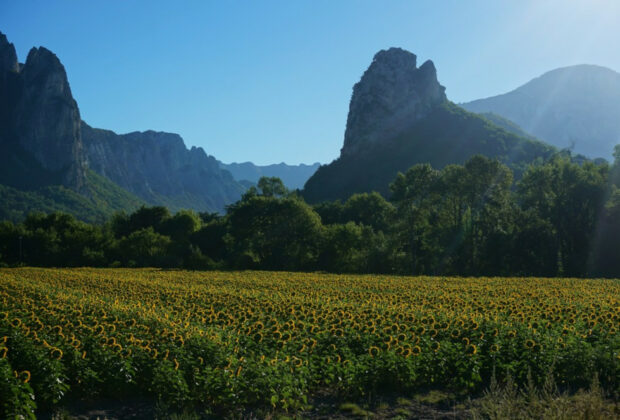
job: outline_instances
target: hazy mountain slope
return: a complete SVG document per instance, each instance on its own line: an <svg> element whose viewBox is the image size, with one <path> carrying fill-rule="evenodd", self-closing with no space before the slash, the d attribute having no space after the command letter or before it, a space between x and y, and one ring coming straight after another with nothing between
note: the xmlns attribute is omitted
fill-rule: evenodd
<svg viewBox="0 0 620 420"><path fill-rule="evenodd" d="M490 112L478 114L488 120L495 125L507 131L516 135L534 140L538 140L533 136L523 130L523 129L513 122L497 114Z"/></svg>
<svg viewBox="0 0 620 420"><path fill-rule="evenodd" d="M288 165L284 163L265 165L256 165L251 162L235 163L226 164L219 161L220 167L230 172L236 181L248 181L255 183L263 176L280 178L288 189L302 189L305 183L316 171L320 165L318 162L310 165L303 164L297 165Z"/></svg>
<svg viewBox="0 0 620 420"><path fill-rule="evenodd" d="M203 149L194 147L188 150L179 134L150 131L136 132L120 135L108 130L95 129L82 121L82 135L86 157L90 168L151 204L164 205L172 209L189 208L201 211L223 211L225 206L238 200L245 188L235 181L230 173L220 168L216 159L206 154Z"/></svg>
<svg viewBox="0 0 620 420"><path fill-rule="evenodd" d="M491 112L502 116L514 122L527 132L559 148L571 148L575 152L591 157L604 157L610 160L614 145L620 143L620 74L610 69L592 65L578 65L550 71L518 88L505 94L461 104L467 110L478 113Z"/></svg>
<svg viewBox="0 0 620 420"><path fill-rule="evenodd" d="M415 55L400 49L391 49L377 54L369 68L354 88L347 123L344 145L339 158L328 165L321 166L305 185L303 192L304 197L311 202L339 199L345 199L354 193L376 191L388 196L389 185L399 171L404 171L416 163L428 163L437 168L453 163L462 163L475 154L496 157L520 173L526 164L540 157L548 157L555 149L543 143L516 135L493 124L490 120L469 112L448 101L444 93L444 88L437 81L434 65L429 60L417 69Z"/></svg>

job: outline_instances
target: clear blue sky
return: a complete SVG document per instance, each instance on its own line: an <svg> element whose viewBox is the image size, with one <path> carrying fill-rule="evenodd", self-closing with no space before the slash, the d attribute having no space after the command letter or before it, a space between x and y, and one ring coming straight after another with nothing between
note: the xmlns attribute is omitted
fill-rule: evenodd
<svg viewBox="0 0 620 420"><path fill-rule="evenodd" d="M0 30L15 44L20 61L24 61L31 46L45 46L57 54L67 69L69 80L83 119L93 126L123 132L151 129L181 133L188 146L197 145L224 162L251 160L259 164L328 162L337 157L342 144L351 90L378 50L396 45L416 53L419 63L432 58L450 100L461 102L506 92L553 68L580 63L598 64L620 71L620 0L413 1L383 0L182 1L0 0Z"/></svg>

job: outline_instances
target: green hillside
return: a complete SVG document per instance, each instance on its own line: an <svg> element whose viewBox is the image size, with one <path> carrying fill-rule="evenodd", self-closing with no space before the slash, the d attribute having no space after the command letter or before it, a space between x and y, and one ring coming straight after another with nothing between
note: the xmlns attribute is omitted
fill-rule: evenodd
<svg viewBox="0 0 620 420"><path fill-rule="evenodd" d="M496 126L489 120L469 112L450 102L438 106L425 118L417 123L405 133L391 140L387 140L371 146L356 154L342 156L328 165L321 166L305 185L302 196L309 202L317 202L347 198L355 193L377 191L387 196L389 192L389 185L399 171L404 172L416 163L429 163L435 168L441 168L449 164L462 164L474 155L479 154L496 158L511 167L518 179L527 165L536 159L550 157L557 149L541 142L516 135Z"/></svg>
<svg viewBox="0 0 620 420"><path fill-rule="evenodd" d="M143 201L117 186L110 181L91 171L87 171L87 184L83 195L60 185L50 185L26 190L18 189L14 187L0 184L0 220L20 221L30 212L48 212L60 211L72 214L80 220L97 223L103 222L113 213L121 210L132 211L144 203Z"/></svg>

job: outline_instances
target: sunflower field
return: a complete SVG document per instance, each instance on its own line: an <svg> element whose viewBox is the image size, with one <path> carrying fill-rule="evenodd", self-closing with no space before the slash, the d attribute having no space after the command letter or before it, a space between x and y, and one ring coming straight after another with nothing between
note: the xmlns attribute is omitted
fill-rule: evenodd
<svg viewBox="0 0 620 420"><path fill-rule="evenodd" d="M0 269L0 417L7 418L19 414L33 418L35 412L49 412L73 401L145 398L172 409L186 408L219 414L238 407L295 410L303 407L319 391L350 400L392 393L407 395L423 390L440 389L476 394L488 386L492 376L513 378L518 384L532 379L540 384L551 371L558 385L569 391L588 386L595 375L605 389L617 393L620 387L620 280L363 276L276 272L197 272L144 269L19 269Z"/></svg>

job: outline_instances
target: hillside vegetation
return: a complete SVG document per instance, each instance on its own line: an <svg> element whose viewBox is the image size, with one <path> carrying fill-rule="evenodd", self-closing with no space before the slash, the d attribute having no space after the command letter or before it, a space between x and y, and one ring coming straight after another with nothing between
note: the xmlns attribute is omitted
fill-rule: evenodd
<svg viewBox="0 0 620 420"><path fill-rule="evenodd" d="M141 206L144 202L105 178L91 171L86 172L86 185L82 194L61 185L50 185L27 189L20 189L10 186L0 184L0 220L19 222L24 220L28 214L39 212L45 213L62 212L71 214L83 221L93 223L103 223L117 211L132 211Z"/></svg>
<svg viewBox="0 0 620 420"><path fill-rule="evenodd" d="M518 136L501 128L484 118L469 112L451 103L445 103L435 108L427 117L413 125L409 130L390 141L384 141L353 155L343 155L328 165L321 166L307 182L302 193L305 199L312 203L336 200L344 200L356 193L377 191L385 196L389 196L389 185L399 171L404 172L416 163L427 163L438 169L450 164L462 164L474 155L479 154L498 159L512 168L519 179L526 167L537 160L543 160L551 156L556 150L552 147L538 141Z"/></svg>

